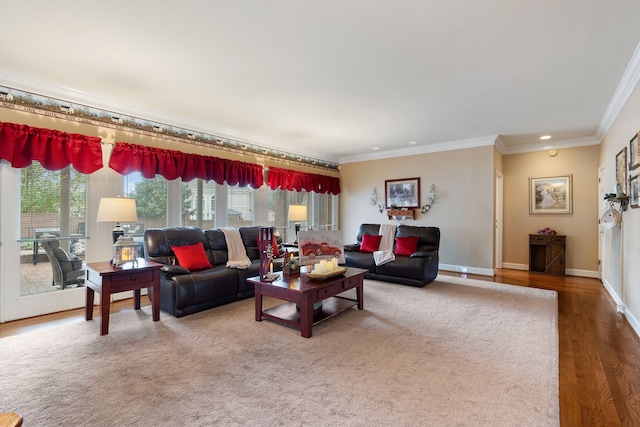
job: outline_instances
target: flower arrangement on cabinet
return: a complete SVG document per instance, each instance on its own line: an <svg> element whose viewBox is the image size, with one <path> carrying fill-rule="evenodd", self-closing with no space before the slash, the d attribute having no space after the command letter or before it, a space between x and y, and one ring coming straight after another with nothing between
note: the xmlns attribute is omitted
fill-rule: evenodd
<svg viewBox="0 0 640 427"><path fill-rule="evenodd" d="M556 235L557 233L556 231L548 227L538 230L538 234L549 235Z"/></svg>

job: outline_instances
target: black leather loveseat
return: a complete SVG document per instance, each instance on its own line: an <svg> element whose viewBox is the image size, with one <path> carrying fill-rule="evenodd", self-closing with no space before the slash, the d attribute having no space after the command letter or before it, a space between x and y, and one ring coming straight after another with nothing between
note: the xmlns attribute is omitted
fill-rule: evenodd
<svg viewBox="0 0 640 427"><path fill-rule="evenodd" d="M361 224L356 237L357 243L344 246L346 266L368 269L365 278L421 287L431 282L436 278L438 271L439 258L438 254L440 238L440 230L436 227L430 227L399 225L396 229L396 237L404 237L419 236L417 250L409 256L396 255L395 260L381 265L376 265L373 254L361 251L363 235L379 235L380 224ZM394 253L396 248L394 243Z"/></svg>
<svg viewBox="0 0 640 427"><path fill-rule="evenodd" d="M254 286L246 282L247 278L259 275L259 254L258 243L259 227L239 227L239 232L248 257L252 264L246 269L227 268L228 255L227 244L224 233L219 229L203 229L188 227L167 228L145 229L143 241L146 259L165 264L161 272L161 309L177 317L181 317L238 300L254 296ZM178 264L178 260L171 247L197 244L202 242L207 259L212 267L191 271ZM281 245L281 239L277 235L277 243Z"/></svg>

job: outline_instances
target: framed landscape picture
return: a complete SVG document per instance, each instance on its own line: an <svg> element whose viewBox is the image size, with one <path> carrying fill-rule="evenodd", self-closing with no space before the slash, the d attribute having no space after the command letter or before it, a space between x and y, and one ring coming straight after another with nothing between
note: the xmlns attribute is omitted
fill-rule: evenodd
<svg viewBox="0 0 640 427"><path fill-rule="evenodd" d="M635 169L640 166L640 161L639 144L638 133L636 133L630 142L629 153L629 169L631 170Z"/></svg>
<svg viewBox="0 0 640 427"><path fill-rule="evenodd" d="M386 207L387 209L396 208L412 208L416 209L420 207L420 178L407 178L409 179L389 180L385 180L385 195Z"/></svg>
<svg viewBox="0 0 640 427"><path fill-rule="evenodd" d="M566 175L564 176L558 176L534 178L530 178L530 214L572 214L572 175Z"/></svg>
<svg viewBox="0 0 640 427"><path fill-rule="evenodd" d="M627 172L627 147L624 147L616 156L616 193L617 191L617 184L620 184L622 191L625 195L628 193Z"/></svg>

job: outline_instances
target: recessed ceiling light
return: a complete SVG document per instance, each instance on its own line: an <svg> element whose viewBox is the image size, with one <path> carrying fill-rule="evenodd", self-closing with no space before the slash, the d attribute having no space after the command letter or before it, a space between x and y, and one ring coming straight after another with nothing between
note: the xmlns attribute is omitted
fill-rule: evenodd
<svg viewBox="0 0 640 427"><path fill-rule="evenodd" d="M410 145L415 145L418 143L415 141L411 141L407 144Z"/></svg>
<svg viewBox="0 0 640 427"><path fill-rule="evenodd" d="M549 135L544 135L539 138L542 140L547 140L551 138L551 136Z"/></svg>
<svg viewBox="0 0 640 427"><path fill-rule="evenodd" d="M374 151L379 150L379 147L375 146L377 147L372 147L373 152Z"/></svg>

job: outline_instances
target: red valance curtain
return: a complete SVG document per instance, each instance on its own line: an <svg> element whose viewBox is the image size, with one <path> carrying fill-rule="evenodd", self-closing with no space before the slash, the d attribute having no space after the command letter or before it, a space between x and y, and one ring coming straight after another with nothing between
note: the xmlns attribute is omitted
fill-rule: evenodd
<svg viewBox="0 0 640 427"><path fill-rule="evenodd" d="M335 195L341 193L339 178L316 174L302 172L274 167L270 167L268 172L267 181L267 185L274 190L278 188L285 190L293 190L298 191L302 190L311 191L318 193L327 193Z"/></svg>
<svg viewBox="0 0 640 427"><path fill-rule="evenodd" d="M173 180L179 177L186 183L197 177L206 181L212 180L221 185L226 181L228 185L234 186L238 185L242 187L249 185L253 188L258 188L264 184L262 165L254 164L208 156L184 153L179 151L162 149L132 144L117 142L114 147L109 162L109 167L122 174L126 174L137 171L141 172L143 177L150 178L160 175L169 180Z"/></svg>
<svg viewBox="0 0 640 427"><path fill-rule="evenodd" d="M38 128L17 124L0 122L0 157L10 162L12 167L23 168L31 165L34 160L40 162L43 167L48 170L59 170L71 165L78 171L85 174L89 174L103 168L101 142L100 138L62 132L55 130Z"/></svg>

